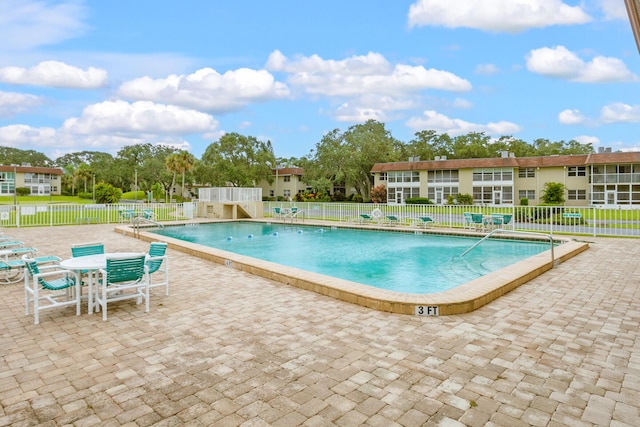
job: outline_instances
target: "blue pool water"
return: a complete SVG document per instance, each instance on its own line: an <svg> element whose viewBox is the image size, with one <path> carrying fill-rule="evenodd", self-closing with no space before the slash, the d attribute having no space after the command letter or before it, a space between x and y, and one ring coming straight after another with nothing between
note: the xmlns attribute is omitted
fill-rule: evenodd
<svg viewBox="0 0 640 427"><path fill-rule="evenodd" d="M185 226L165 227L155 233L284 265L394 291L416 294L434 293L446 290L510 265L549 249L549 244L527 241L489 239L482 243L461 258L461 254L477 242L478 238L355 229L318 227L264 223L231 222Z"/></svg>

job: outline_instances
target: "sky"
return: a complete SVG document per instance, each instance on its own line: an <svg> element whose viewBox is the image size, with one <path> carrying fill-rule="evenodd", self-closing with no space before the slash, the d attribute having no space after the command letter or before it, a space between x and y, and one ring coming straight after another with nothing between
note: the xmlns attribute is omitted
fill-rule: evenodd
<svg viewBox="0 0 640 427"><path fill-rule="evenodd" d="M0 145L41 152L53 160L64 154L83 151L100 151L115 155L122 147L140 143L165 144L189 151L197 158L224 134L234 132L271 142L277 158L308 156L327 132L350 127L374 119L383 123L393 137L408 144L420 130L433 130L453 136L479 131L493 138L512 136L530 143L539 138L555 141L575 140L619 151L640 151L640 58L623 0L334 0L312 1L289 0L177 1L155 0L1 0L0 13Z"/></svg>

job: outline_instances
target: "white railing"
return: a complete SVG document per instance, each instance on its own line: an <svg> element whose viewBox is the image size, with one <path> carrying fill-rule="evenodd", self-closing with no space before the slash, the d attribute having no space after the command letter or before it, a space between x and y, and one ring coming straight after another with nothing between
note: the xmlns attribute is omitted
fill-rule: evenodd
<svg viewBox="0 0 640 427"><path fill-rule="evenodd" d="M219 187L215 188L200 188L198 191L198 197L199 201L208 202L258 202L262 200L262 188Z"/></svg>
<svg viewBox="0 0 640 427"><path fill-rule="evenodd" d="M421 216L429 216L442 228L464 228L466 224L464 217L464 212L479 213L489 215L497 213L511 215L511 221L501 228L546 233L562 233L579 235L640 237L640 208L628 209L597 207L541 206L491 206L431 205L396 205L349 203L265 202L263 215L271 218L274 206L283 209L297 208L305 211L305 220L318 220L348 222L357 222L361 214L369 214L376 208L381 210L384 218L388 215L395 215L408 225Z"/></svg>
<svg viewBox="0 0 640 427"><path fill-rule="evenodd" d="M62 225L105 223L119 223L132 222L137 216L150 218L157 222L167 221L186 220L192 219L197 216L197 203L185 202L187 203L130 203L108 204L34 204L0 205L0 226L7 227L53 226Z"/></svg>

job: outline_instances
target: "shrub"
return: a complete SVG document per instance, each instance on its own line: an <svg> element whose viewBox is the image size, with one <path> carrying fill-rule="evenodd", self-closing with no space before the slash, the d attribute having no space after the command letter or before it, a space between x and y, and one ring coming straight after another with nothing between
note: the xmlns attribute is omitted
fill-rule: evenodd
<svg viewBox="0 0 640 427"><path fill-rule="evenodd" d="M473 205L473 196L469 194L458 194L457 196L457 200L459 204L464 205Z"/></svg>
<svg viewBox="0 0 640 427"><path fill-rule="evenodd" d="M17 196L27 196L31 194L31 189L27 187L17 187L15 190Z"/></svg>
<svg viewBox="0 0 640 427"><path fill-rule="evenodd" d="M353 195L352 201L358 203L363 203L363 197L361 195L357 194Z"/></svg>
<svg viewBox="0 0 640 427"><path fill-rule="evenodd" d="M387 198L387 192L386 188L384 184L381 184L371 189L370 195L372 202L377 203L385 203Z"/></svg>
<svg viewBox="0 0 640 427"><path fill-rule="evenodd" d="M523 206L528 206L529 204L529 200L527 198L524 198L520 199L520 205Z"/></svg>
<svg viewBox="0 0 640 427"><path fill-rule="evenodd" d="M409 198L405 199L405 203L408 204L433 204L428 198L418 197L412 197L414 198Z"/></svg>
<svg viewBox="0 0 640 427"><path fill-rule="evenodd" d="M80 192L76 195L80 198L83 199L91 199L93 198L93 194L88 192Z"/></svg>

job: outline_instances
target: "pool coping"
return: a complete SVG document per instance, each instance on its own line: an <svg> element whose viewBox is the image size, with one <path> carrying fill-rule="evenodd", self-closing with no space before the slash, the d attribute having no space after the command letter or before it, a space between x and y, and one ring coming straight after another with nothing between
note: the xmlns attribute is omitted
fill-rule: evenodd
<svg viewBox="0 0 640 427"><path fill-rule="evenodd" d="M207 260L282 283L376 310L401 314L424 315L452 315L472 312L549 270L556 265L569 259L588 249L589 243L553 235L553 240L562 243L554 247L554 261L551 260L551 250L546 251L446 291L429 294L411 294L381 289L351 281L332 277L242 255L144 231L145 226L135 230L131 225L121 225L116 227L114 231L149 242L154 241L165 241L170 248ZM326 223L305 223L304 225L350 228L377 229L388 231L415 232L473 237L482 237L481 233L447 229L428 229L376 227ZM212 223L245 221L256 222L257 220L213 220L185 224L184 222L167 225L185 226ZM262 220L258 222L279 223L277 221Z"/></svg>

